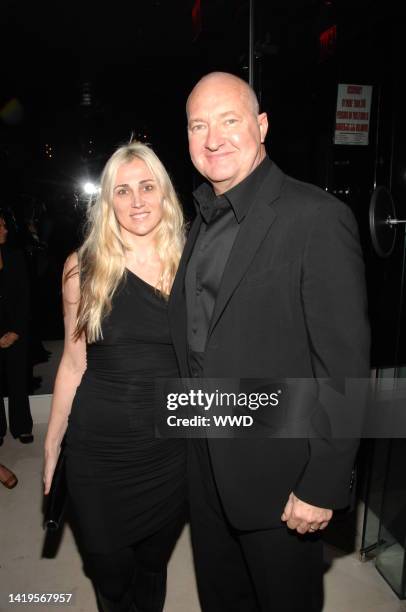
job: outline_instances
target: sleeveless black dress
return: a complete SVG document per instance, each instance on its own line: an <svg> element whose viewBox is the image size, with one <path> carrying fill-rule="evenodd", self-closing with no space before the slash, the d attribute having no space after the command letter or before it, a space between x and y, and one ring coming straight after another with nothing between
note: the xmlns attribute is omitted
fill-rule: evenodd
<svg viewBox="0 0 406 612"><path fill-rule="evenodd" d="M170 337L166 303L153 287L128 270L113 298L112 311L102 324L103 339L87 346L87 367L74 399L68 425L66 441L66 462L68 489L71 509L81 543L88 552L111 552L116 549L134 544L163 527L184 511L186 495L186 449L184 440L156 438L154 434L153 409L155 377L179 377L175 354Z"/></svg>

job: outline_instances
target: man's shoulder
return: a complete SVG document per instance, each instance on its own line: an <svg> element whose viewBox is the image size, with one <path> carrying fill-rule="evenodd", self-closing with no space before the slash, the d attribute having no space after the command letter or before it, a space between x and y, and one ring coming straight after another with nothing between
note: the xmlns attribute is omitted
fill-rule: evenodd
<svg viewBox="0 0 406 612"><path fill-rule="evenodd" d="M280 213L288 215L296 215L309 217L321 214L325 217L334 217L351 214L349 207L344 203L326 191L315 185L294 178L288 175L284 175L280 196L278 209Z"/></svg>

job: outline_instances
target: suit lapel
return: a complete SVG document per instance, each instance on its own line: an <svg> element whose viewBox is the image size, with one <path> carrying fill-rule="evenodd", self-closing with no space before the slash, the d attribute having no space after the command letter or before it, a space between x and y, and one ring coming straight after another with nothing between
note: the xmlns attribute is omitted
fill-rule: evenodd
<svg viewBox="0 0 406 612"><path fill-rule="evenodd" d="M269 231L277 215L272 208L272 203L279 198L284 175L275 164L272 164L269 173L263 182L251 205L247 215L241 225L225 268L219 292L216 301L208 335L210 336L232 295L244 276L251 262Z"/></svg>
<svg viewBox="0 0 406 612"><path fill-rule="evenodd" d="M187 265L195 244L200 228L202 221L199 213L193 221L179 264L179 265L169 300L169 310L173 310L173 303L179 300L184 290L184 282Z"/></svg>
<svg viewBox="0 0 406 612"><path fill-rule="evenodd" d="M195 244L200 228L202 221L199 214L195 219L190 230L179 265L169 300L168 307L168 314L172 337L176 353L178 358L182 376L188 376L187 345L187 319L185 289L185 277L187 265Z"/></svg>

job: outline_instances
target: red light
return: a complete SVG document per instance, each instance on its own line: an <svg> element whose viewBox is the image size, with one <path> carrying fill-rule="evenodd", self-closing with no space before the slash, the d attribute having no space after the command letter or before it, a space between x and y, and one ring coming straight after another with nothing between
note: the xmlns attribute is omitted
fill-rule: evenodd
<svg viewBox="0 0 406 612"><path fill-rule="evenodd" d="M192 22L193 26L194 40L196 40L200 33L202 29L202 25L201 4L201 0L195 0L195 3L192 9Z"/></svg>
<svg viewBox="0 0 406 612"><path fill-rule="evenodd" d="M320 43L320 60L323 61L329 56L333 55L335 51L337 39L337 27L338 26L334 25L329 28L321 33L319 37Z"/></svg>

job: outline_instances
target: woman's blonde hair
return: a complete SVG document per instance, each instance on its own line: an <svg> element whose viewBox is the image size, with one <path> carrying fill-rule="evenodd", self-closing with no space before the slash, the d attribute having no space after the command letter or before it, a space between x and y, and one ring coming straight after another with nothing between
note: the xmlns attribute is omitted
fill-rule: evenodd
<svg viewBox="0 0 406 612"><path fill-rule="evenodd" d="M166 299L169 295L177 269L184 243L184 221L181 207L170 178L162 163L150 147L136 141L117 149L105 165L101 178L101 189L96 201L89 207L86 237L83 244L78 251L78 267L73 271L68 271L68 277L73 273L79 273L80 295L74 338L78 338L84 332L88 343L94 342L102 338L101 324L104 317L111 312L112 298L122 278L126 274L125 253L130 247L123 240L113 207L113 193L118 167L135 159L142 160L151 172L163 196L162 205L163 211L162 218L156 233L156 246L157 254L162 264L162 272L156 287L157 291Z"/></svg>

